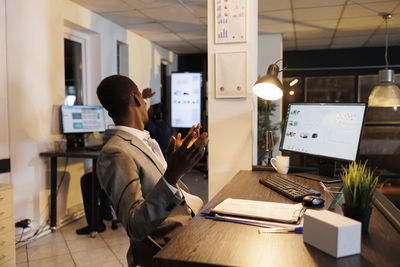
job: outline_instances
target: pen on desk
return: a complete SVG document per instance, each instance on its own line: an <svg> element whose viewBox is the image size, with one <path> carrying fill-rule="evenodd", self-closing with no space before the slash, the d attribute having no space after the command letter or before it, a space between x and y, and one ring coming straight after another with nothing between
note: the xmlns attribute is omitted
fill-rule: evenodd
<svg viewBox="0 0 400 267"><path fill-rule="evenodd" d="M320 184L324 191L328 193L334 200L335 198L333 195L328 189L322 181L320 181Z"/></svg>
<svg viewBox="0 0 400 267"><path fill-rule="evenodd" d="M279 227L277 228L262 228L258 229L258 233L260 234L265 233L289 233L287 232L302 233L303 231L303 227L297 227L293 229Z"/></svg>

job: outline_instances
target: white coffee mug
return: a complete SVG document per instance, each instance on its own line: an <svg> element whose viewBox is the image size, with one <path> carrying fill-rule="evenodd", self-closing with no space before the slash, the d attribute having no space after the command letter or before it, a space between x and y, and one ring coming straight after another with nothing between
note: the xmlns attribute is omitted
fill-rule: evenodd
<svg viewBox="0 0 400 267"><path fill-rule="evenodd" d="M289 169L290 157L288 156L280 156L280 155L274 158L271 158L271 164L276 171L281 174L287 174ZM275 160L275 164L274 162Z"/></svg>

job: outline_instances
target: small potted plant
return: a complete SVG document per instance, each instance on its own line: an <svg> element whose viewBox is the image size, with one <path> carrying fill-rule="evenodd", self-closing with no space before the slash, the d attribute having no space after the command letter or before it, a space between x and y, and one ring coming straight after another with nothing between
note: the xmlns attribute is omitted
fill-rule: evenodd
<svg viewBox="0 0 400 267"><path fill-rule="evenodd" d="M368 232L368 228L370 217L372 210L372 201L378 184L379 178L371 169L366 166L367 162L363 164L361 163L352 162L349 166L342 171L341 176L343 183L343 191L345 202L343 205L343 212L346 217L349 217L359 221L362 223L362 233L364 234Z"/></svg>

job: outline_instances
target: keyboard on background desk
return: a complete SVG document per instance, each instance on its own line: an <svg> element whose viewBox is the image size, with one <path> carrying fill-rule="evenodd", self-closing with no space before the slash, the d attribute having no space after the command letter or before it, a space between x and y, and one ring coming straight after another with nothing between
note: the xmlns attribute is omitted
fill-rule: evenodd
<svg viewBox="0 0 400 267"><path fill-rule="evenodd" d="M305 196L310 195L314 195L318 196L322 194L321 193L306 186L293 181L286 178L277 174L273 174L268 177L264 177L260 178L259 182L269 188L273 190L294 201L298 202L302 201Z"/></svg>
<svg viewBox="0 0 400 267"><path fill-rule="evenodd" d="M85 149L89 151L100 151L104 145L105 144L102 144L100 145L86 146Z"/></svg>

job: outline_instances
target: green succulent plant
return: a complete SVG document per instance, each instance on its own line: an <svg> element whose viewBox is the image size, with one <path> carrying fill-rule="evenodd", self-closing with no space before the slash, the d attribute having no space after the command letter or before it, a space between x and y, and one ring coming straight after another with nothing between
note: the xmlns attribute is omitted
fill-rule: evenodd
<svg viewBox="0 0 400 267"><path fill-rule="evenodd" d="M372 204L373 197L379 181L379 177L372 170L366 166L367 162L363 163L357 163L353 161L349 166L342 171L341 176L343 183L343 190L346 206L356 209L364 210L370 208Z"/></svg>

